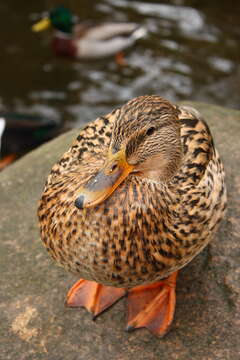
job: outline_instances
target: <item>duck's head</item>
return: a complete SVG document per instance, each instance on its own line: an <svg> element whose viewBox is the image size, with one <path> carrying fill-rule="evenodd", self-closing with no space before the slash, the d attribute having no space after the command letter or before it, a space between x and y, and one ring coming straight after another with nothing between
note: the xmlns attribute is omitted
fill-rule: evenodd
<svg viewBox="0 0 240 360"><path fill-rule="evenodd" d="M113 125L112 137L104 165L80 190L77 198L75 204L78 208L91 207L97 205L107 199L124 180L131 174L133 174L160 182L168 182L176 172L181 162L182 154L182 149L180 135L180 125L178 119L178 109L167 101L158 96L142 96L130 101L120 109Z"/></svg>
<svg viewBox="0 0 240 360"><path fill-rule="evenodd" d="M73 27L75 23L76 22L75 17L70 10L62 6L55 8L52 10L38 22L31 27L34 32L38 32L46 29L52 25L56 29L65 33L71 34L72 32Z"/></svg>

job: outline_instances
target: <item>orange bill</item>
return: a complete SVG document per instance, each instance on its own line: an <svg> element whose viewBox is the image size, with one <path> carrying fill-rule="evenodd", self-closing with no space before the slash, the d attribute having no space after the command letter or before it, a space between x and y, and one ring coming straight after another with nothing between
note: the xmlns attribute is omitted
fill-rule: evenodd
<svg viewBox="0 0 240 360"><path fill-rule="evenodd" d="M127 163L124 152L121 151L113 155L111 153L102 169L87 182L80 190L77 198L74 204L80 209L95 206L102 202L110 196L114 191L124 180L132 170L133 166Z"/></svg>

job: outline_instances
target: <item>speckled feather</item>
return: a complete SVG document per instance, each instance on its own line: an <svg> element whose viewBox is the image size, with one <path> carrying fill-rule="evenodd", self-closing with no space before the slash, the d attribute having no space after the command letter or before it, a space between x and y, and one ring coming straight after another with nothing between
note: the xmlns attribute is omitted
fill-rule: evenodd
<svg viewBox="0 0 240 360"><path fill-rule="evenodd" d="M226 192L223 166L216 150L208 126L194 108L174 106L157 96L144 96L133 100L123 107L95 120L83 129L72 146L54 166L48 178L38 209L42 240L53 258L68 270L79 274L82 278L117 287L131 287L145 283L150 283L165 277L184 266L198 254L211 240L223 216L226 205ZM131 122L136 125L136 118L144 122L146 118L159 116L159 110L164 120L170 112L170 121L174 121L179 125L183 155L181 163L173 177L168 181L156 181L131 173L109 198L92 208L77 209L74 204L80 187L90 179L103 165L110 143L116 142L113 147L118 148L120 143L133 132ZM119 137L112 139L113 126ZM122 133L122 124L125 129Z"/></svg>

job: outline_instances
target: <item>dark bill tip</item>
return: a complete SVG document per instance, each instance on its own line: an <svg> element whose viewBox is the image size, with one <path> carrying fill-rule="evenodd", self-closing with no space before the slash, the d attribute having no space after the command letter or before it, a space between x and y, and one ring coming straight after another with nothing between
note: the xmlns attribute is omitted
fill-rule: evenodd
<svg viewBox="0 0 240 360"><path fill-rule="evenodd" d="M75 201L75 203L74 203L77 208L79 209L83 209L84 205L83 207L84 203L84 195L80 195Z"/></svg>
<svg viewBox="0 0 240 360"><path fill-rule="evenodd" d="M127 325L127 327L125 329L126 332L130 332L134 330L135 328L135 327L131 325Z"/></svg>

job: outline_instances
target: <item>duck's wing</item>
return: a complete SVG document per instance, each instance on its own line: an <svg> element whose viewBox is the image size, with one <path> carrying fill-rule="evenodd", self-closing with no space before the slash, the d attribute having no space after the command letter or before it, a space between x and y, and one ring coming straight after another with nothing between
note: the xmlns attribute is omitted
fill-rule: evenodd
<svg viewBox="0 0 240 360"><path fill-rule="evenodd" d="M210 231L219 222L223 215L226 205L227 199L225 181L225 173L223 165L218 152L215 147L209 127L197 110L191 107L185 106L179 108L180 112L179 119L181 123L181 133L184 155L182 165L178 173L173 180L176 189L179 189L179 193L182 194L182 203L194 216L198 216L202 211L204 214L203 218L208 217Z"/></svg>
<svg viewBox="0 0 240 360"><path fill-rule="evenodd" d="M139 38L145 35L146 29L138 24L134 23L105 23L95 24L87 23L85 24L80 24L76 25L75 30L75 36L79 37L83 37L89 41L104 41L110 40L116 37L132 37Z"/></svg>
<svg viewBox="0 0 240 360"><path fill-rule="evenodd" d="M88 28L80 30L82 26L76 27L75 38L76 40L75 45L77 48L77 52L81 58L99 58L113 55L127 48L132 46L136 40L144 36L146 32L145 28L134 23L107 23L93 26L88 26Z"/></svg>
<svg viewBox="0 0 240 360"><path fill-rule="evenodd" d="M182 186L193 185L197 185L204 175L210 161L218 157L215 148L210 130L200 113L192 107L188 106L178 107L179 111L179 119L181 127L181 137L184 156L178 174L174 178L174 182L182 183Z"/></svg>

